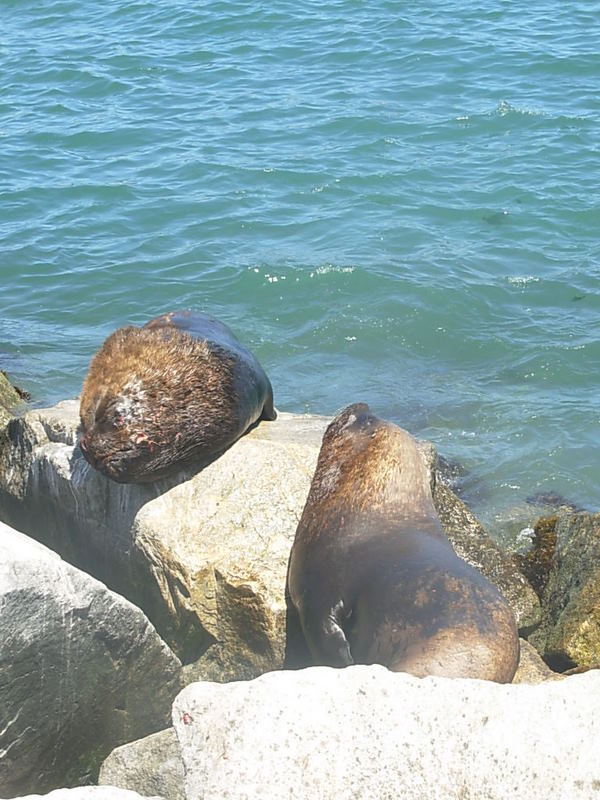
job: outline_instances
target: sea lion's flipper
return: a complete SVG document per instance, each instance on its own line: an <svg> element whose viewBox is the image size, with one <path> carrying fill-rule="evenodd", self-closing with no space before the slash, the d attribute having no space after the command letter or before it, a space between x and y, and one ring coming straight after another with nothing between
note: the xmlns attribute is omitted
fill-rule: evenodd
<svg viewBox="0 0 600 800"><path fill-rule="evenodd" d="M273 398L273 393L271 389L267 394L260 419L268 421L274 421L277 417L277 413L274 407Z"/></svg>
<svg viewBox="0 0 600 800"><path fill-rule="evenodd" d="M351 654L350 647L341 623L349 615L345 612L343 601L340 600L336 605L327 609L319 608L306 613L306 608L301 616L304 634L309 648L316 664L340 667L351 666L354 662Z"/></svg>
<svg viewBox="0 0 600 800"><path fill-rule="evenodd" d="M286 643L283 669L302 669L313 665L313 660L307 645L297 610L290 598L288 590L286 585Z"/></svg>

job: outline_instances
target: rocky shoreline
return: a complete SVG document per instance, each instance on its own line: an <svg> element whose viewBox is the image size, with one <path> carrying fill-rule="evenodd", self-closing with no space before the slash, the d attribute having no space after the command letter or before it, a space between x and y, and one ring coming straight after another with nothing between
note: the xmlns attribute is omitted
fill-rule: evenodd
<svg viewBox="0 0 600 800"><path fill-rule="evenodd" d="M95 781L169 799L207 797L501 797L514 785L527 797L588 797L600 789L600 776L588 745L599 731L598 713L581 698L600 689L600 670L564 678L550 669L591 669L600 660L600 515L564 511L553 522L554 539L534 537L533 550L524 560L503 552L441 477L433 445L420 442L440 520L457 551L501 589L515 612L523 639L516 685L501 687L481 681L419 680L377 668L282 670L290 637L286 622L285 580L289 553L328 418L280 413L277 421L259 425L204 470L144 486L114 484L88 466L77 445L78 404L73 400L11 418L9 414L22 399L0 375L0 545L3 550L0 585L0 675L0 797L12 797ZM511 742L517 734L529 760L523 765L516 745L505 750L510 768L485 773L486 795L467 765L477 752L485 758L495 739L487 735L486 715ZM365 765L362 782L348 764L365 763L377 752L387 753L380 769L389 773L384 784ZM461 709L479 709L459 737L452 737L458 696L463 698ZM400 709L428 698L415 712L421 721L408 739ZM438 763L448 738L454 741L445 754L457 793L443 786ZM562 770L545 740L552 727L564 745ZM275 777L303 761L305 774L284 787ZM391 768L420 735L409 769ZM316 698L314 719L302 712L308 696ZM566 704L573 716L562 723L556 716ZM471 755L459 766L458 740ZM92 788L64 790L74 797L87 796ZM569 747L578 752L576 770L568 759ZM337 765L333 774L322 766L325 758ZM398 730L388 743L393 712ZM331 734L327 741L315 730L317 725ZM429 717L429 707L449 710ZM374 692L371 706L360 699ZM169 726L172 702L175 730ZM319 712L318 697L328 698Z"/></svg>

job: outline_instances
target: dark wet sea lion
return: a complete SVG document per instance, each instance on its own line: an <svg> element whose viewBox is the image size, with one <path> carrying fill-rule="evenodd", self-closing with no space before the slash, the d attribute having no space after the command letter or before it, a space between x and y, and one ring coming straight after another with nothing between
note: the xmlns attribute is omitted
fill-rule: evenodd
<svg viewBox="0 0 600 800"><path fill-rule="evenodd" d="M314 663L333 666L378 663L419 676L432 675L479 678L509 683L518 664L519 644L514 615L500 592L480 573L457 556L440 523L433 502L427 472L413 439L406 431L373 415L365 403L346 407L326 430L312 483L297 531L289 562L288 594L298 613L303 633Z"/></svg>
<svg viewBox="0 0 600 800"><path fill-rule="evenodd" d="M168 475L193 462L207 462L231 444L259 419L276 419L271 383L254 355L239 342L228 327L207 314L181 310L157 317L142 327L125 327L114 332L92 359L82 390L80 413L83 434L79 442L85 458L97 469L118 482L149 482Z"/></svg>

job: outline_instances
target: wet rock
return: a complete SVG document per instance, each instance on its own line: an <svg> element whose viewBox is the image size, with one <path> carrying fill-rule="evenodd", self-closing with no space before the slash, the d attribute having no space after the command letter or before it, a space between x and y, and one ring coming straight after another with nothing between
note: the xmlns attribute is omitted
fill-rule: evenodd
<svg viewBox="0 0 600 800"><path fill-rule="evenodd" d="M14 411L25 398L26 394L12 385L7 375L4 371L0 370L0 431L6 426Z"/></svg>
<svg viewBox="0 0 600 800"><path fill-rule="evenodd" d="M436 471L437 479L451 488L453 492L460 496L462 489L463 480L468 476L469 472L460 462L455 459L448 458L438 454L437 458Z"/></svg>
<svg viewBox="0 0 600 800"><path fill-rule="evenodd" d="M116 786L136 791L143 795L159 795L167 800L185 800L184 787L184 769L178 740L174 728L169 728L137 741L126 744L114 750L104 762L100 770L98 782L102 785Z"/></svg>
<svg viewBox="0 0 600 800"><path fill-rule="evenodd" d="M529 638L550 666L560 671L574 667L597 667L600 663L600 513L593 514L585 513L559 514L555 527L556 544L549 576L542 595L542 625Z"/></svg>
<svg viewBox="0 0 600 800"><path fill-rule="evenodd" d="M183 690L174 704L173 715L186 772L187 800L260 800L267 798L352 800L356 798L401 798L405 800L453 800L460 797L500 800L517 795L523 800L589 800L600 788L597 748L600 725L596 704L589 701L600 692L600 671L536 685L501 685L485 681L436 678L419 679L378 666L355 666L340 670L321 667L292 672L273 672L249 682L226 684L196 683Z"/></svg>
<svg viewBox="0 0 600 800"><path fill-rule="evenodd" d="M558 518L556 515L551 517L544 517L535 522L530 546L524 554L515 554L516 561L521 571L526 577L540 599L542 598L555 561L556 539L556 526Z"/></svg>
<svg viewBox="0 0 600 800"><path fill-rule="evenodd" d="M77 446L78 402L66 401L53 408L30 413L9 424L10 446L0 457L0 512L11 524L41 538L66 559L93 574L143 608L153 624L186 665L186 680L200 678L223 680L250 678L283 665L286 633L285 583L289 553L310 485L327 418L280 413L278 421L260 424L201 472L186 471L170 480L148 485L125 485L112 482L88 466ZM419 444L431 474L435 500L442 522L460 554L484 572L505 594L515 610L521 627L533 625L539 611L537 598L510 558L502 554L464 504L443 484L435 479L436 452L430 443Z"/></svg>
<svg viewBox="0 0 600 800"><path fill-rule="evenodd" d="M165 727L168 722L172 699L181 686L181 670L179 661L158 636L142 612L125 599L109 591L103 584L61 560L56 554L35 541L0 522L0 797L90 782L96 775L101 762L115 746Z"/></svg>

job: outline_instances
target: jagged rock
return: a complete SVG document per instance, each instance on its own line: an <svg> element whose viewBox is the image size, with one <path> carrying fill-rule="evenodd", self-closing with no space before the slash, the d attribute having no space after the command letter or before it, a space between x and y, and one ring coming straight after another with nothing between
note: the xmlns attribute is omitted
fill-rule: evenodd
<svg viewBox="0 0 600 800"><path fill-rule="evenodd" d="M517 795L522 800L588 800L600 790L600 770L597 753L600 719L594 699L600 691L600 672L592 672L538 685L501 685L485 681L435 678L420 679L375 665L333 669L320 666L293 672L272 672L252 681L227 684L195 683L183 690L174 703L173 714L186 772L185 790L188 800L262 800L266 798L348 800L359 798L401 798L405 800L455 800L462 797L501 800Z"/></svg>
<svg viewBox="0 0 600 800"><path fill-rule="evenodd" d="M554 672L543 660L536 649L526 640L520 638L520 658L518 667L512 683L521 683L536 684L544 681L561 679L563 676L559 673Z"/></svg>
<svg viewBox="0 0 600 800"><path fill-rule="evenodd" d="M186 800L184 792L184 769L178 740L174 728L169 728L137 741L126 744L114 750L104 762L100 770L98 782L102 785L118 786L136 791L143 795L159 795L168 800Z"/></svg>
<svg viewBox="0 0 600 800"><path fill-rule="evenodd" d="M280 413L277 421L261 423L201 472L186 471L170 480L148 485L123 485L112 482L86 464L76 444L78 402L66 401L51 409L33 412L9 423L10 446L0 457L0 513L15 526L39 536L65 558L93 574L143 608L160 633L187 666L187 678L226 680L250 678L283 665L286 622L285 585L289 552L310 485L327 418ZM495 546L462 502L432 476L435 500L443 522L461 554L478 567L504 592L518 615L519 624L529 626L539 611L538 599L509 558ZM420 449L432 474L435 470L436 450L427 442Z"/></svg>
<svg viewBox="0 0 600 800"><path fill-rule="evenodd" d="M141 795L135 792L111 786L86 786L84 787L57 789L45 795L34 794L16 798L16 800L56 800L167 800L169 799L155 796L145 798Z"/></svg>
<svg viewBox="0 0 600 800"><path fill-rule="evenodd" d="M115 746L165 727L168 722L172 699L181 687L181 669L179 661L160 638L140 610L90 576L62 561L56 554L35 541L0 522L0 796L6 797L29 791L47 791L58 786L85 783L96 776L100 763Z"/></svg>
<svg viewBox="0 0 600 800"><path fill-rule="evenodd" d="M549 664L557 669L562 670L572 667L597 667L600 663L600 513L593 514L583 513L560 513L555 526L556 545L548 579L542 595L542 625L529 638Z"/></svg>

